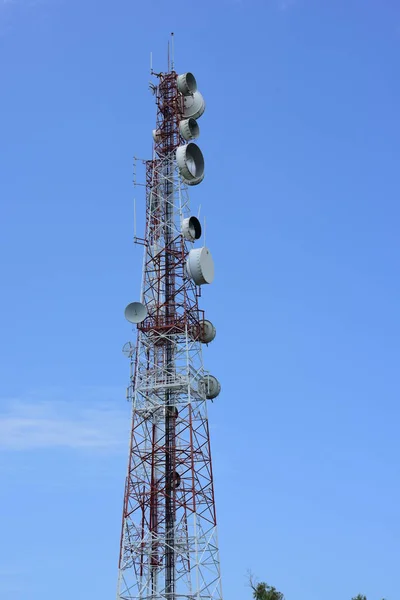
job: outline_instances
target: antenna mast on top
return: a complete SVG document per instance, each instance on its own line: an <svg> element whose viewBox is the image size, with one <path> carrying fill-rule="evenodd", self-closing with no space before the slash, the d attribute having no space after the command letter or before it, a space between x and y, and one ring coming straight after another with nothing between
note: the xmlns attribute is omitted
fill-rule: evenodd
<svg viewBox="0 0 400 600"><path fill-rule="evenodd" d="M174 63L174 34L172 31L171 36L171 71L174 71L175 68Z"/></svg>

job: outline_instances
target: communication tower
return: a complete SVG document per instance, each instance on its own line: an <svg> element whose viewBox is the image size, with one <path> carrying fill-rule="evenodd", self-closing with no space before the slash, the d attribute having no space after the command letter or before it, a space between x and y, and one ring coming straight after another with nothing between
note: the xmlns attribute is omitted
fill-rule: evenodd
<svg viewBox="0 0 400 600"><path fill-rule="evenodd" d="M117 600L174 600L181 599L222 600L213 477L207 409L207 402L217 397L221 389L219 381L203 368L202 347L215 339L216 328L199 307L201 286L212 283L214 276L214 266L210 251L200 243L202 231L199 219L191 214L188 189L201 183L204 177L204 159L200 148L192 140L199 136L198 120L205 111L205 103L192 73L177 74L172 63L167 72L151 74L157 79L151 86L157 106L156 127L153 131L153 155L151 160L144 161L146 174L146 221L144 238L134 238L144 246L141 301L128 304L124 316L137 327L137 344L125 343L124 352L129 357L131 370L127 396L132 403L132 421L128 467L125 488L120 549Z"/></svg>

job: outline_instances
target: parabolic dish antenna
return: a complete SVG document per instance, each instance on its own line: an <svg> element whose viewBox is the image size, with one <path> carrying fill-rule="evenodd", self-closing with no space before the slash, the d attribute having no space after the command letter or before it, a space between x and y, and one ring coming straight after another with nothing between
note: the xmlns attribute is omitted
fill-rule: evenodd
<svg viewBox="0 0 400 600"><path fill-rule="evenodd" d="M186 118L192 118L197 119L202 116L205 110L205 103L204 99L202 95L199 91L196 91L191 95L184 96L184 100L183 115Z"/></svg>
<svg viewBox="0 0 400 600"><path fill-rule="evenodd" d="M130 322L135 324L140 323L147 317L147 309L145 305L139 302L133 302L128 305L125 309L125 318Z"/></svg>
<svg viewBox="0 0 400 600"><path fill-rule="evenodd" d="M208 320L203 320L200 324L200 334L199 338L200 342L208 344L209 343L215 339L216 333L216 329L214 325Z"/></svg>
<svg viewBox="0 0 400 600"><path fill-rule="evenodd" d="M192 216L183 220L182 225L182 233L185 239L193 242L201 237L201 225L198 219Z"/></svg>
<svg viewBox="0 0 400 600"><path fill-rule="evenodd" d="M211 375L206 375L200 379L199 383L199 387L200 391L204 394L207 399L215 399L219 394L221 390L221 384L215 376Z"/></svg>
<svg viewBox="0 0 400 600"><path fill-rule="evenodd" d="M186 268L189 275L196 285L208 284L212 283L214 276L214 263L210 251L205 247L190 250L186 263Z"/></svg>
<svg viewBox="0 0 400 600"><path fill-rule="evenodd" d="M190 140L198 138L200 134L200 130L197 122L194 118L185 119L179 122L179 129L180 133L185 140Z"/></svg>
<svg viewBox="0 0 400 600"><path fill-rule="evenodd" d="M204 175L204 157L199 147L194 143L189 143L178 147L176 151L176 158L180 175L185 180L189 182L202 178Z"/></svg>
<svg viewBox="0 0 400 600"><path fill-rule="evenodd" d="M186 96L194 93L197 89L197 83L195 78L193 74L189 72L179 75L177 78L177 85L179 92Z"/></svg>
<svg viewBox="0 0 400 600"><path fill-rule="evenodd" d="M126 342L123 347L122 349L123 355L129 358L131 358L132 357L135 351L135 346L130 342Z"/></svg>

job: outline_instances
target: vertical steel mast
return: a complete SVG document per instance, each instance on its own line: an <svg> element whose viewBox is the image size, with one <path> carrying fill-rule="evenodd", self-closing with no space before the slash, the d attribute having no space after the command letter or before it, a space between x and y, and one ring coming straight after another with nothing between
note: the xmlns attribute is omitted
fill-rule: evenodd
<svg viewBox="0 0 400 600"><path fill-rule="evenodd" d="M190 213L188 186L200 184L204 176L204 160L200 148L191 141L200 135L197 120L204 112L205 105L192 73L178 75L172 67L168 72L155 74L158 83L153 86L158 110L152 160L146 161L146 226L144 238L137 240L144 245L144 259L141 302L130 303L125 310L126 319L137 326L137 341L135 347L128 343L132 372L126 396L132 401L132 423L128 467L124 498L117 596L118 600L175 599L222 600L212 465L206 402L220 393L219 381L203 369L202 346L214 340L215 328L199 308L200 286L211 283L215 274L210 251L198 242L201 237L200 221Z"/></svg>

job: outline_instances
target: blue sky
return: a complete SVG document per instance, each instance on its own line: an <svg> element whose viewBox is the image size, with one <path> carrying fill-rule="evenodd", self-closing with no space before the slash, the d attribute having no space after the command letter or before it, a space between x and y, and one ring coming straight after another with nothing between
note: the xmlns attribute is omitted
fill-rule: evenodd
<svg viewBox="0 0 400 600"><path fill-rule="evenodd" d="M203 306L217 327L217 339L205 351L205 366L222 381L223 392L210 408L219 532L225 599L240 600L252 597L246 585L247 569L281 589L289 600L348 600L361 590L371 600L400 598L398 571L400 548L399 419L400 299L399 269L400 5L394 0L220 0L188 1L0 0L0 166L1 231L0 362L0 597L29 600L109 599L115 596L121 511L129 428L129 407L124 399L129 366L120 349L131 333L122 313L126 304L139 296L142 250L132 245L133 222L132 156L150 157L155 108L147 88L150 50L157 70L165 69L167 34L176 32L176 69L193 71L207 103L199 141L207 162L205 183L192 190L193 206L207 216L207 241L216 262L216 280L203 294Z"/></svg>

